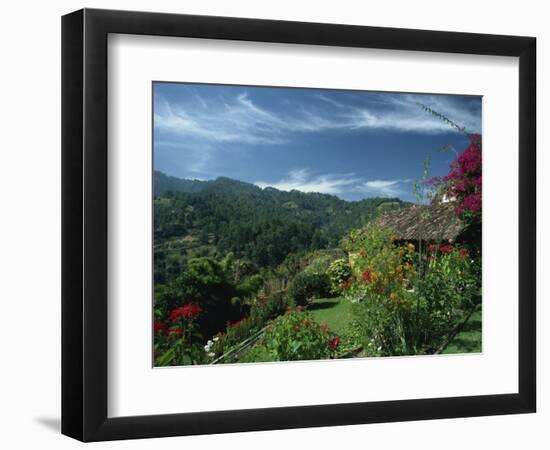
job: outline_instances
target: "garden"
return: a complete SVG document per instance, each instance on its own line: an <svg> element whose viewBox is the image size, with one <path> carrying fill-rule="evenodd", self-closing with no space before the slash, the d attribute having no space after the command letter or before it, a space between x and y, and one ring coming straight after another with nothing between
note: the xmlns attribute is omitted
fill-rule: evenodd
<svg viewBox="0 0 550 450"><path fill-rule="evenodd" d="M314 249L298 249L289 253L282 261L265 264L227 252L224 256L204 250L212 243L207 233L203 238L202 252L182 260L183 270L155 284L153 338L155 366L241 363L466 353L481 351L481 136L467 135L470 144L452 162L447 175L439 178L429 177L426 171L418 186L428 191L429 201L386 209L380 207L359 226L347 230L335 244L323 242Z"/></svg>

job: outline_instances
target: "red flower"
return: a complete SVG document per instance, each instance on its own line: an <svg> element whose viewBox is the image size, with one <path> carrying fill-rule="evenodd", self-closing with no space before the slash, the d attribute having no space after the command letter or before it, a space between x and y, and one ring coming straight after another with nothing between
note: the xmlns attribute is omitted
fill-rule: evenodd
<svg viewBox="0 0 550 450"><path fill-rule="evenodd" d="M179 337L182 336L183 332L183 331L181 328L177 327L170 327L168 330L168 335Z"/></svg>
<svg viewBox="0 0 550 450"><path fill-rule="evenodd" d="M198 304L189 303L177 308L176 308L171 312L169 316L169 320L173 322L177 320L181 317L189 318L193 318L197 316L202 312L202 309Z"/></svg>
<svg viewBox="0 0 550 450"><path fill-rule="evenodd" d="M438 247L438 246L434 244L430 244L428 247L428 251L430 252L437 251Z"/></svg>
<svg viewBox="0 0 550 450"><path fill-rule="evenodd" d="M340 340L340 338L341 337L337 336L332 339L331 338L328 342L329 347L333 350L337 350L335 349L338 347Z"/></svg>
<svg viewBox="0 0 550 450"><path fill-rule="evenodd" d="M166 326L165 324L159 321L155 321L153 325L153 330L155 334L160 333L158 332L162 333L165 332L167 327Z"/></svg>
<svg viewBox="0 0 550 450"><path fill-rule="evenodd" d="M460 255L464 257L467 256L468 252L466 249L460 249L459 252Z"/></svg>
<svg viewBox="0 0 550 450"><path fill-rule="evenodd" d="M443 246L442 246L438 249L443 253L448 253L452 251L453 249L454 248L450 245L445 245Z"/></svg>
<svg viewBox="0 0 550 450"><path fill-rule="evenodd" d="M362 280L370 282L372 280L371 273L368 271L366 271L362 273Z"/></svg>

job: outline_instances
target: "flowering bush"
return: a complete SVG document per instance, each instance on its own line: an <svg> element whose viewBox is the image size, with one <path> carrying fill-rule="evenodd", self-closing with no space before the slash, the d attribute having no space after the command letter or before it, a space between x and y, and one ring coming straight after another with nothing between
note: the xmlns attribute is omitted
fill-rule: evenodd
<svg viewBox="0 0 550 450"><path fill-rule="evenodd" d="M466 249L450 245L437 246L433 245L428 248L427 262L421 276L416 276L411 295L411 307L402 313L401 320L404 346L399 350L406 354L431 354L438 350L455 328L471 309L478 297L479 285L475 260L471 259ZM373 343L378 351L386 352L387 348L374 340Z"/></svg>
<svg viewBox="0 0 550 450"><path fill-rule="evenodd" d="M450 169L448 174L442 178L434 177L430 182L436 185L437 189L440 193L448 198L456 201L456 213L469 222L478 219L481 213L482 203L482 147L480 135L469 135L470 143L466 149L451 163Z"/></svg>
<svg viewBox="0 0 550 450"><path fill-rule="evenodd" d="M174 308L169 314L165 322L157 320L153 325L154 341L155 365L159 366L174 365L185 365L198 364L204 361L205 357L205 353L199 342L203 338L198 329L196 318L201 314L202 309L199 305L192 303L187 303L179 307Z"/></svg>
<svg viewBox="0 0 550 450"><path fill-rule="evenodd" d="M428 246L427 254L418 254L413 244L397 245L392 232L368 224L364 229L352 231L344 241L352 255L352 276L341 285L345 296L358 304L354 305L354 328L364 348L364 353L369 356L399 355L433 353L465 315L467 309L471 307L478 289L478 284L474 261L465 248L449 244Z"/></svg>
<svg viewBox="0 0 550 450"><path fill-rule="evenodd" d="M427 261L427 269L425 275L415 283L416 296L424 297L426 302L430 303L430 308L447 317L454 315L472 307L477 299L477 295L479 291L479 269L477 265L481 262L472 257L467 249L458 245L445 245L432 247L428 250Z"/></svg>
<svg viewBox="0 0 550 450"><path fill-rule="evenodd" d="M242 359L242 362L281 361L309 360L326 359L334 356L339 346L340 338L332 333L326 325L321 325L314 321L309 313L299 310L290 310L285 314L276 318L260 343L256 344Z"/></svg>
<svg viewBox="0 0 550 450"><path fill-rule="evenodd" d="M353 275L340 285L344 296L355 302L369 299L388 303L387 307L397 307L406 304L408 296L406 291L410 287L415 274L413 263L414 246L412 244L405 246L395 246L394 241L394 236L392 231L372 225L367 225L361 229L352 231L343 242L352 255L352 269Z"/></svg>
<svg viewBox="0 0 550 450"><path fill-rule="evenodd" d="M202 312L202 308L200 306L193 303L183 305L182 307L174 308L167 319L173 322L176 322L182 318L192 319L197 316Z"/></svg>
<svg viewBox="0 0 550 450"><path fill-rule="evenodd" d="M349 280L352 274L351 269L349 262L343 259L337 259L331 263L326 272L329 278L331 287L331 292L336 295L341 295L343 290L342 286Z"/></svg>

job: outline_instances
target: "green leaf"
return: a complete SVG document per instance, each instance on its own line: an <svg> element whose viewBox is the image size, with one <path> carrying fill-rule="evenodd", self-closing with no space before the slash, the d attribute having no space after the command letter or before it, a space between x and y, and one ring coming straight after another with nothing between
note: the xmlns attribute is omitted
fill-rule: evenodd
<svg viewBox="0 0 550 450"><path fill-rule="evenodd" d="M192 358L187 354L183 354L181 360L182 360L182 364L187 365L191 365L192 363Z"/></svg>
<svg viewBox="0 0 550 450"><path fill-rule="evenodd" d="M171 348L171 349L164 353L160 356L157 359L157 365L160 366L166 366L170 364L174 359L176 355L175 352L174 348Z"/></svg>

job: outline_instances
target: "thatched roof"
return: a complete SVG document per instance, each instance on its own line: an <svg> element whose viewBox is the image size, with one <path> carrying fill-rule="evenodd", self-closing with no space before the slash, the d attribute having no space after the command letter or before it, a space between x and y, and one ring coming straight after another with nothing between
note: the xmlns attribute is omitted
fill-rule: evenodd
<svg viewBox="0 0 550 450"><path fill-rule="evenodd" d="M409 207L391 211L384 214L374 221L375 223L383 227L389 227L393 229L397 235L397 239L408 240L418 240L439 241L451 239L455 239L464 230L464 223L456 216L454 202L438 203L428 205L414 205Z"/></svg>

